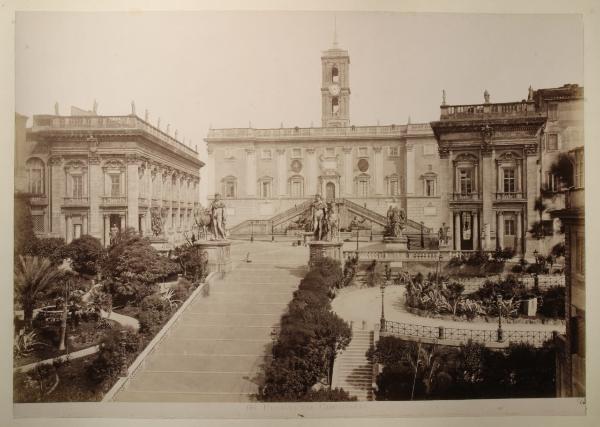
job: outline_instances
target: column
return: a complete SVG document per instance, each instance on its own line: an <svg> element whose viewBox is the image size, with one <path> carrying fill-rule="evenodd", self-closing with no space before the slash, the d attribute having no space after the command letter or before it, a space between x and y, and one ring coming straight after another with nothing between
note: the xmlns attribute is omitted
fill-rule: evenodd
<svg viewBox="0 0 600 427"><path fill-rule="evenodd" d="M85 234L89 234L88 225L88 216L84 214L82 217L82 235Z"/></svg>
<svg viewBox="0 0 600 427"><path fill-rule="evenodd" d="M100 205L103 192L103 185L104 179L103 172L100 166L100 157L90 157L88 160L88 168L89 172L88 177L88 194L90 206L89 217L89 221L87 229L87 234L91 235L102 240L103 232L103 225L100 210Z"/></svg>
<svg viewBox="0 0 600 427"><path fill-rule="evenodd" d="M478 225L479 217L478 211L475 211L472 215L472 221L473 243L473 248L474 250L478 250L480 245L479 224Z"/></svg>
<svg viewBox="0 0 600 427"><path fill-rule="evenodd" d="M382 147L381 146L377 147L373 147L374 155L374 172L375 190L376 194L380 195L385 193L384 186L384 175L383 177L384 172L383 159Z"/></svg>
<svg viewBox="0 0 600 427"><path fill-rule="evenodd" d="M121 214L123 215L120 215L120 229L122 232L125 228L126 224L126 218L125 214Z"/></svg>
<svg viewBox="0 0 600 427"><path fill-rule="evenodd" d="M139 161L134 157L128 157L126 160L127 164L126 179L127 203L127 207L128 217L127 226L138 230L139 200ZM120 230L124 230L123 223Z"/></svg>
<svg viewBox="0 0 600 427"><path fill-rule="evenodd" d="M496 233L496 217L492 209L495 196L495 189L496 185L494 173L494 162L495 152L483 152L481 165L482 185L479 192L482 194L482 210L481 217L485 226L485 245L484 250L494 250L492 239L492 233Z"/></svg>
<svg viewBox="0 0 600 427"><path fill-rule="evenodd" d="M254 149L246 149L246 196L256 196L257 179L256 174L256 153Z"/></svg>
<svg viewBox="0 0 600 427"><path fill-rule="evenodd" d="M497 182L496 192L503 192L502 179L502 169L499 164L496 164L496 168Z"/></svg>
<svg viewBox="0 0 600 427"><path fill-rule="evenodd" d="M352 158L352 148L344 147L343 150L343 172L344 186L343 193L348 196L353 196L353 187Z"/></svg>
<svg viewBox="0 0 600 427"><path fill-rule="evenodd" d="M72 226L72 219L70 215L65 215L65 220L66 238L66 242L67 244L71 242L73 233Z"/></svg>
<svg viewBox="0 0 600 427"><path fill-rule="evenodd" d="M457 250L461 250L461 238L460 234L461 218L461 213L459 212L454 212L454 234L453 232L454 240L454 249Z"/></svg>
<svg viewBox="0 0 600 427"><path fill-rule="evenodd" d="M413 144L407 144L406 147L406 190L407 194L414 194L415 190L415 152Z"/></svg>
<svg viewBox="0 0 600 427"><path fill-rule="evenodd" d="M503 240L504 234L504 219L503 212L499 210L498 215L498 230L497 235L498 247L503 250L504 244Z"/></svg>
<svg viewBox="0 0 600 427"><path fill-rule="evenodd" d="M104 245L107 246L110 244L110 217L108 214L104 214L104 228L103 232L104 238Z"/></svg>
<svg viewBox="0 0 600 427"><path fill-rule="evenodd" d="M50 197L51 209L50 213L51 221L51 228L53 235L60 236L65 236L65 226L61 209L65 195L65 183L66 175L64 170L62 167L63 162L61 157L54 156L49 159L48 165L49 164L51 176L50 189Z"/></svg>
<svg viewBox="0 0 600 427"><path fill-rule="evenodd" d="M516 190L517 192L521 192L523 191L522 184L522 162L521 160L517 160L517 177Z"/></svg>
<svg viewBox="0 0 600 427"><path fill-rule="evenodd" d="M537 153L534 149L526 152L526 169L524 175L526 179L524 182L524 187L522 191L525 192L527 200L527 209L525 215L525 219L524 223L526 226L525 230L530 230L535 222L539 219L539 214L534 208L535 200L538 196L539 187L538 178ZM535 249L536 251L538 242L534 239L526 239L526 254L532 254Z"/></svg>
<svg viewBox="0 0 600 427"><path fill-rule="evenodd" d="M516 253L518 254L522 254L522 245L523 241L522 230L522 215L521 210L518 210L516 214L516 240L517 238L516 245Z"/></svg>
<svg viewBox="0 0 600 427"><path fill-rule="evenodd" d="M305 150L307 155L307 172L305 178L307 183L306 188L306 195L311 196L317 193L320 193L320 189L318 187L318 182L317 178L318 174L316 156L316 152L314 148L310 148Z"/></svg>
<svg viewBox="0 0 600 427"><path fill-rule="evenodd" d="M278 189L277 196L283 196L287 194L287 166L285 153L285 149L276 149L277 159L277 171Z"/></svg>

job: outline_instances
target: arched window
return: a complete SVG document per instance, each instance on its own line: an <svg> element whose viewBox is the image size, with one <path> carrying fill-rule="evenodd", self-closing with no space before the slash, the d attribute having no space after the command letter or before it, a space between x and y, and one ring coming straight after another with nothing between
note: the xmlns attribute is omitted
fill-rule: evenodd
<svg viewBox="0 0 600 427"><path fill-rule="evenodd" d="M333 97L332 100L332 114L337 114L339 111L339 101L338 97Z"/></svg>
<svg viewBox="0 0 600 427"><path fill-rule="evenodd" d="M339 81L339 72L338 68L334 65L331 72L332 76L332 82L334 83L338 83Z"/></svg>
<svg viewBox="0 0 600 427"><path fill-rule="evenodd" d="M222 193L224 198L237 198L237 178L232 175L222 178Z"/></svg>
<svg viewBox="0 0 600 427"><path fill-rule="evenodd" d="M40 195L45 193L44 186L44 164L41 159L35 158L31 158L26 163L26 168L28 180L28 190L30 194Z"/></svg>

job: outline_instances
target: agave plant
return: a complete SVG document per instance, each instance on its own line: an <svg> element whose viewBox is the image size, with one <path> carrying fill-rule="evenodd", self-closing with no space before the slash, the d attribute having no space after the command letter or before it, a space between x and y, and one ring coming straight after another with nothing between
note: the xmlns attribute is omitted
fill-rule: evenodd
<svg viewBox="0 0 600 427"><path fill-rule="evenodd" d="M169 304L170 308L172 309L175 307L179 306L182 302L181 300L175 299L174 300L174 295L175 295L174 291L172 288L168 288L165 292L161 293L161 299Z"/></svg>
<svg viewBox="0 0 600 427"><path fill-rule="evenodd" d="M482 316L486 315L486 311L483 305L478 301L466 298L466 299L460 301L458 307L458 312L464 314L468 319L472 319L478 315L482 315Z"/></svg>
<svg viewBox="0 0 600 427"><path fill-rule="evenodd" d="M34 330L27 332L23 332L15 339L14 348L14 355L20 357L24 357L30 355L34 351L36 347L41 346L46 344L38 340L37 336L37 332Z"/></svg>

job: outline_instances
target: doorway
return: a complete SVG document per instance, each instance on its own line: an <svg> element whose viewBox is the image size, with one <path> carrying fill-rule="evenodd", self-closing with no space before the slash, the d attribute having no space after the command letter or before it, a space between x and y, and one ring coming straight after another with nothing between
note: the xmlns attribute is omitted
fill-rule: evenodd
<svg viewBox="0 0 600 427"><path fill-rule="evenodd" d="M504 225L503 248L506 249L516 249L516 217L512 214L504 215L504 222L503 227Z"/></svg>
<svg viewBox="0 0 600 427"><path fill-rule="evenodd" d="M334 201L336 196L335 193L335 184L331 182L328 182L326 185L326 200L329 201Z"/></svg>

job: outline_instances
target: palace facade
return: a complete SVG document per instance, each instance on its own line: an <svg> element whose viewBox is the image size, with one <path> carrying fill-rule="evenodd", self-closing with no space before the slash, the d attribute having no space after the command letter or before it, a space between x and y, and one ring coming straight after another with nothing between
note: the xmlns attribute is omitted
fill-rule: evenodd
<svg viewBox="0 0 600 427"><path fill-rule="evenodd" d="M335 46L321 55L322 127L261 129L249 128L210 129L206 139L208 152L206 174L209 200L218 192L226 199L233 233L283 233L308 209L309 202L317 193L339 206L342 230L347 227L353 218L360 217L379 233L385 224L385 214L390 204L397 204L406 210L408 218L407 235L423 233L435 238L441 227L447 235L450 249L465 250L513 248L517 254L531 256L535 250L545 254L551 245L562 239L559 222L552 219L547 211L564 205L563 189L559 179L550 172L560 153L583 144L583 88L575 85L529 91L524 100L507 103L492 103L486 90L482 104L449 105L442 101L439 120L430 123L377 126L351 126L350 120L349 52ZM543 191L547 209L541 211L536 201ZM544 229L545 238L530 231Z"/></svg>
<svg viewBox="0 0 600 427"><path fill-rule="evenodd" d="M111 229L133 228L142 234L172 244L183 242L183 233L193 228L193 208L199 206L200 169L203 165L196 151L136 115L132 105L132 114L124 116L100 116L94 111L85 111L73 107L70 115L34 115L31 128L26 128L27 117L17 115L15 190L29 194L34 230L37 235L44 237L63 237L67 243L85 234L99 238L105 245L109 245ZM158 222L163 225L159 233L153 233L152 226Z"/></svg>

